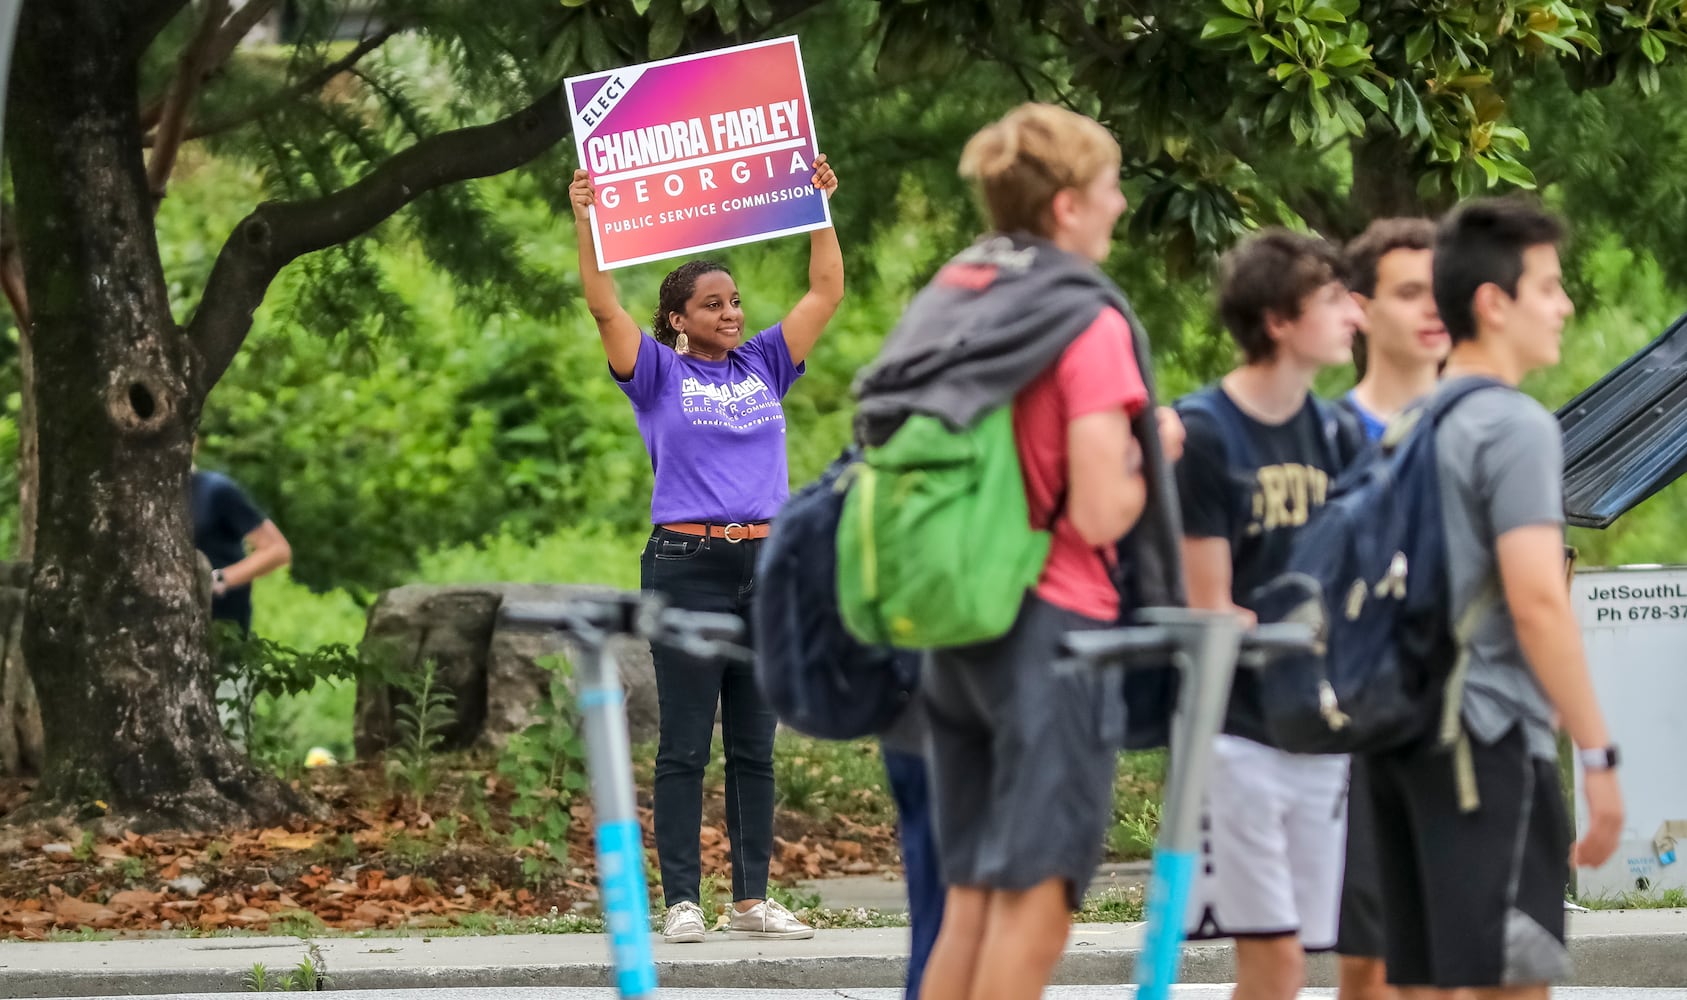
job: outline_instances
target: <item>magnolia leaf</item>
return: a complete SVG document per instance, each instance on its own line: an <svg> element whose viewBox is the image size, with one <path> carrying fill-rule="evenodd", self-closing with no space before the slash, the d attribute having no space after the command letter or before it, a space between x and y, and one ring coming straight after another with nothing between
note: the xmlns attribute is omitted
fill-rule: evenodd
<svg viewBox="0 0 1687 1000"><path fill-rule="evenodd" d="M1389 104L1387 95L1373 83L1362 77L1354 77L1347 81L1365 98L1385 114L1389 112Z"/></svg>
<svg viewBox="0 0 1687 1000"><path fill-rule="evenodd" d="M1567 54L1579 57L1580 52L1572 43L1552 32L1540 31L1533 31L1532 35L1544 43Z"/></svg>
<svg viewBox="0 0 1687 1000"><path fill-rule="evenodd" d="M738 31L740 13L739 0L715 0L713 8L720 28L724 33L733 34Z"/></svg>
<svg viewBox="0 0 1687 1000"><path fill-rule="evenodd" d="M1238 34L1253 27L1252 22L1238 18L1219 17L1207 22L1202 31L1201 38L1207 40Z"/></svg>
<svg viewBox="0 0 1687 1000"><path fill-rule="evenodd" d="M1407 62L1414 64L1420 63L1429 53L1433 44L1433 38L1432 27L1424 26L1411 33L1407 40L1405 53Z"/></svg>
<svg viewBox="0 0 1687 1000"><path fill-rule="evenodd" d="M656 0L661 5L655 8L648 37L648 55L650 59L663 59L676 53L684 37L685 19L676 0Z"/></svg>
<svg viewBox="0 0 1687 1000"><path fill-rule="evenodd" d="M1326 65L1339 68L1351 66L1365 60L1370 54L1367 49L1352 45L1341 45L1332 49L1324 61Z"/></svg>
<svg viewBox="0 0 1687 1000"><path fill-rule="evenodd" d="M1349 133L1355 136L1363 136L1366 130L1364 117L1354 105L1344 97L1338 95L1331 100L1337 117L1343 124Z"/></svg>
<svg viewBox="0 0 1687 1000"><path fill-rule="evenodd" d="M1641 38L1641 48L1646 57L1654 64L1662 63L1666 57L1665 47L1658 35L1652 32L1645 32Z"/></svg>
<svg viewBox="0 0 1687 1000"><path fill-rule="evenodd" d="M1514 159L1508 158L1497 161L1496 166L1500 178L1517 187L1527 190L1533 190L1538 186L1533 174L1526 165Z"/></svg>

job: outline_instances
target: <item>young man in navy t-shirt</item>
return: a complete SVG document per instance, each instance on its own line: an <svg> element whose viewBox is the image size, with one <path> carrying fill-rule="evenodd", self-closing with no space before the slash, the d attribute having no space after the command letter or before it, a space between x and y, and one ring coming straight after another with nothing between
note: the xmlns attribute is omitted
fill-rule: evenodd
<svg viewBox="0 0 1687 1000"><path fill-rule="evenodd" d="M1235 248L1224 259L1219 292L1219 313L1246 360L1218 384L1178 403L1188 434L1176 472L1184 524L1184 559L1190 606L1252 616L1250 595L1284 570L1296 535L1326 499L1332 481L1364 444L1355 422L1311 395L1312 381L1323 368L1347 363L1361 312L1344 282L1342 261L1336 249L1321 239L1277 229L1264 232ZM1243 670L1235 679L1208 789L1204 862L1189 916L1192 939L1235 937L1237 997L1247 1000L1291 1000L1304 982L1304 950L1328 950L1335 945L1345 831L1346 756L1289 754L1270 744L1255 674Z"/></svg>

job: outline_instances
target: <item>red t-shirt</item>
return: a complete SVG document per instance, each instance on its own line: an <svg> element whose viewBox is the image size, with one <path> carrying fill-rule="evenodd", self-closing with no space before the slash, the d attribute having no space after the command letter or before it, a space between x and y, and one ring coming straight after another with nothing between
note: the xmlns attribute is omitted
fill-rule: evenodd
<svg viewBox="0 0 1687 1000"><path fill-rule="evenodd" d="M1045 528L1057 502L1068 488L1068 424L1082 416L1119 408L1134 418L1147 403L1147 389L1135 361L1129 325L1118 311L1109 307L1064 351L1058 361L1021 391L1014 403L1014 426L1032 525ZM1119 613L1118 595L1108 573L1111 549L1104 554L1084 541L1064 514L1055 522L1050 553L1035 592L1043 599L1062 608L1099 620L1114 621Z"/></svg>

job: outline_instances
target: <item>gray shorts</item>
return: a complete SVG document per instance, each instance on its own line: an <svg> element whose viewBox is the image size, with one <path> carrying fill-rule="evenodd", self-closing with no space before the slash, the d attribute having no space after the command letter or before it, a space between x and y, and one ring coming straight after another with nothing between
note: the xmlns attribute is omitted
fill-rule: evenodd
<svg viewBox="0 0 1687 1000"><path fill-rule="evenodd" d="M931 775L935 834L945 885L1010 890L1027 890L1053 877L1066 880L1070 908L1077 909L1101 859L1110 821L1115 765L1123 735L1124 705L1118 675L1066 674L1054 671L1060 639L1066 632L1109 625L1054 606L1028 594L1014 628L1000 640L976 646L935 652L927 657L922 683L929 727L926 746Z"/></svg>

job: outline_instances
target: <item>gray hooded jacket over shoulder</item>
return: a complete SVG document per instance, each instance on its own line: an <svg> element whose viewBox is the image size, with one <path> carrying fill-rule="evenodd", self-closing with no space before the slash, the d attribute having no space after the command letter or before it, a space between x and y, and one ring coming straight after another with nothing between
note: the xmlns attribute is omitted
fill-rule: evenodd
<svg viewBox="0 0 1687 1000"><path fill-rule="evenodd" d="M1118 310L1130 325L1136 362L1149 395L1148 405L1132 420L1132 431L1143 452L1149 500L1136 527L1119 543L1123 607L1181 606L1186 602L1181 563L1181 525L1174 480L1160 444L1149 344L1143 326L1121 291L1092 262L1027 234L987 234L948 262L935 279L918 294L889 336L877 360L858 375L853 388L859 402L856 429L858 440L868 446L883 444L910 413L938 416L957 428L967 426L987 411L1006 404L1054 363L1106 307Z"/></svg>

